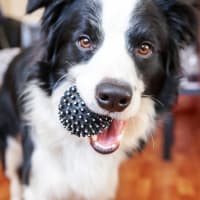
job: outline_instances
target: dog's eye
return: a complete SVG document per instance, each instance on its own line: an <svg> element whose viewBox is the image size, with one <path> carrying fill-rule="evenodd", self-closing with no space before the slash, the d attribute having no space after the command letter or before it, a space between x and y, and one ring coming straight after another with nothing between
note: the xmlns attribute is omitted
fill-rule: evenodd
<svg viewBox="0 0 200 200"><path fill-rule="evenodd" d="M83 49L91 49L93 47L93 43L89 37L90 36L81 36L78 41L79 48L80 47Z"/></svg>
<svg viewBox="0 0 200 200"><path fill-rule="evenodd" d="M151 56L153 52L153 46L152 48L151 44L147 43L142 43L136 50L136 54L139 56L146 58Z"/></svg>

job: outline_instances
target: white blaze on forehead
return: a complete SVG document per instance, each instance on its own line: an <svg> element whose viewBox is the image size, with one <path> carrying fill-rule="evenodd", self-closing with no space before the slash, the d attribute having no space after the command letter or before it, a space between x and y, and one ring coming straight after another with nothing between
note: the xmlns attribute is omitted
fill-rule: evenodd
<svg viewBox="0 0 200 200"><path fill-rule="evenodd" d="M105 30L122 31L126 31L129 25L130 20L134 10L136 7L139 0L101 0L102 4L102 18L103 18L102 22L105 33L107 31Z"/></svg>
<svg viewBox="0 0 200 200"><path fill-rule="evenodd" d="M94 56L90 64L97 67L98 65L102 65L98 68L100 76L100 69L106 75L102 79L107 77L110 78L125 80L131 84L136 84L136 71L134 67L135 63L129 54L127 48L127 39L126 34L130 26L130 21L139 0L100 0L101 4L101 24L104 36L102 46L98 50Z"/></svg>

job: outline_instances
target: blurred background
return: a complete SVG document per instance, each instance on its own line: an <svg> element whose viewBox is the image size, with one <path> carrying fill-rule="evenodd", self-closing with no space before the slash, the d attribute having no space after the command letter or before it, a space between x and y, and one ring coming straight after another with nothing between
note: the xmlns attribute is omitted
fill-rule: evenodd
<svg viewBox="0 0 200 200"><path fill-rule="evenodd" d="M17 19L21 19L20 20L25 18L25 9L27 0L16 0L18 1L12 0L2 0L0 1L1 7L5 15L17 18ZM28 18L32 18L32 20L38 20L40 16L41 11L40 13L40 11L33 14L33 15Z"/></svg>
<svg viewBox="0 0 200 200"><path fill-rule="evenodd" d="M0 6L1 16L5 16L5 18L1 18L1 26L2 26L0 34L1 34L1 39L3 34L4 42L2 38L1 40L0 38L0 47L4 44L3 48L6 45L10 45L11 47L15 46L19 46L26 47L28 46L39 37L39 20L42 14L42 9L38 11L31 15L25 15L26 4L27 0L0 0Z"/></svg>
<svg viewBox="0 0 200 200"><path fill-rule="evenodd" d="M199 44L195 44L180 52L182 63L183 71L185 75L181 82L179 98L177 104L174 108L172 114L168 114L165 118L165 122L160 124L156 132L152 137L149 143L143 152L137 154L132 158L123 164L120 170L120 177L119 188L116 200L200 200L200 64L199 60L200 56ZM0 0L0 54L3 53L9 55L7 52L16 47L27 47L40 37L40 26L39 19L42 14L42 9L29 16L25 16L25 8L26 0ZM0 166L0 200L9 200L8 180L4 177ZM2 63L0 63L0 74L3 67Z"/></svg>

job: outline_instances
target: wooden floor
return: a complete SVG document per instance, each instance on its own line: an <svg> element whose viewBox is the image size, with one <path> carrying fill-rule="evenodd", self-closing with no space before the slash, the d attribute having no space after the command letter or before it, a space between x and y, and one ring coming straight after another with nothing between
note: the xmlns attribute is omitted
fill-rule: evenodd
<svg viewBox="0 0 200 200"><path fill-rule="evenodd" d="M195 97L191 98L187 97L182 97L179 101L179 106L175 109L176 117L175 135L174 133L175 141L172 153L173 159L167 162L162 160L162 132L160 128L154 136L147 147L142 153L137 155L132 159L123 164L120 170L120 178L119 189L116 200L200 200L200 97ZM0 174L0 200L8 200L8 181Z"/></svg>

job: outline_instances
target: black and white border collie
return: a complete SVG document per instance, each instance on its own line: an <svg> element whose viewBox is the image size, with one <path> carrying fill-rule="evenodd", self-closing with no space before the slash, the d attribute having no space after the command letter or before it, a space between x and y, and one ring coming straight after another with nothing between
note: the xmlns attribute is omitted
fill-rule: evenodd
<svg viewBox="0 0 200 200"><path fill-rule="evenodd" d="M10 188L12 200L62 200L66 199L109 200L114 198L117 187L119 165L127 156L141 149L147 141L155 127L156 123L162 114L170 109L176 99L180 72L179 63L179 49L195 40L196 30L196 21L192 5L186 1L169 0L42 0L28 0L28 14L41 7L45 8L42 20L42 33L41 40L31 48L25 50L15 58L9 67L4 77L4 82L0 91L0 134L1 156L5 173L11 182ZM101 133L92 137L78 137L70 134L60 123L58 115L58 106L65 91L75 85L87 107L94 113L111 117L113 121L107 133L100 137ZM94 143L99 147L94 149Z"/></svg>

